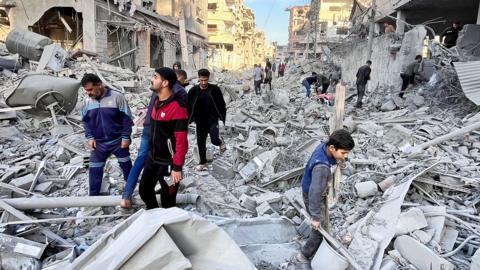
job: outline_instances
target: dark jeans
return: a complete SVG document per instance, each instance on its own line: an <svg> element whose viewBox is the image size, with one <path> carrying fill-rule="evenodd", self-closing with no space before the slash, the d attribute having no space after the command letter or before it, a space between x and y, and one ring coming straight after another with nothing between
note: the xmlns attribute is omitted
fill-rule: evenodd
<svg viewBox="0 0 480 270"><path fill-rule="evenodd" d="M258 81L254 81L254 85L255 93L256 95L260 95L261 93L261 85L262 81L260 80Z"/></svg>
<svg viewBox="0 0 480 270"><path fill-rule="evenodd" d="M323 240L323 236L319 231L312 229L308 239L304 245L301 249L301 253L307 258L310 258L314 256ZM325 215L326 211L326 204L327 196L323 196L323 202L321 206L321 224L322 228L326 230L328 226L328 221ZM309 206L308 193L303 192L303 198L308 215L310 214L309 210Z"/></svg>
<svg viewBox="0 0 480 270"><path fill-rule="evenodd" d="M129 148L120 148L121 141L119 139L118 141L106 142L96 142L96 148L90 153L89 170L89 195L94 196L99 195L101 187L103 176L103 172L106 160L112 153L116 156L123 173L124 179L126 182L132 166L130 157Z"/></svg>
<svg viewBox="0 0 480 270"><path fill-rule="evenodd" d="M210 135L211 142L216 146L221 146L222 142L219 136L219 130L218 119L214 119L209 121L203 122L196 122L196 129L197 143L199 152L200 160L200 164L207 164L206 153L206 146L207 136Z"/></svg>
<svg viewBox="0 0 480 270"><path fill-rule="evenodd" d="M326 93L330 85L329 83L325 83L327 84L322 84L322 89L321 93L324 94Z"/></svg>
<svg viewBox="0 0 480 270"><path fill-rule="evenodd" d="M405 91L409 84L413 84L415 76L413 75L408 75L401 73L403 74L400 74L402 80L402 84L401 91L399 95L399 96L403 98Z"/></svg>
<svg viewBox="0 0 480 270"><path fill-rule="evenodd" d="M365 84L357 84L357 95L358 93L357 100L357 106L362 106L363 96L364 98L366 86Z"/></svg>
<svg viewBox="0 0 480 270"><path fill-rule="evenodd" d="M311 95L311 86L308 82L307 80L303 80L302 83L303 87L304 86L306 90L306 96L308 99Z"/></svg>
<svg viewBox="0 0 480 270"><path fill-rule="evenodd" d="M178 191L179 184L169 186L163 178L171 175L171 165L160 164L156 163L149 156L146 162L140 183L139 188L139 193L141 198L145 203L147 209L151 209L159 207L156 197L155 188L157 182L160 182L161 188L161 203L163 208L168 208L176 206L176 195Z"/></svg>

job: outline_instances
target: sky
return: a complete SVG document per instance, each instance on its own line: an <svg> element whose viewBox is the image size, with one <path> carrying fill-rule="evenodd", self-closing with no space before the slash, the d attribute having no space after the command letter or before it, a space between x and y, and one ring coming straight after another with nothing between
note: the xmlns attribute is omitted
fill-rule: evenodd
<svg viewBox="0 0 480 270"><path fill-rule="evenodd" d="M310 4L311 0L244 0L244 5L252 9L255 14L256 28L265 31L266 39L269 42L277 41L279 45L286 45L288 41L289 12L284 10L288 7L299 5L306 5Z"/></svg>

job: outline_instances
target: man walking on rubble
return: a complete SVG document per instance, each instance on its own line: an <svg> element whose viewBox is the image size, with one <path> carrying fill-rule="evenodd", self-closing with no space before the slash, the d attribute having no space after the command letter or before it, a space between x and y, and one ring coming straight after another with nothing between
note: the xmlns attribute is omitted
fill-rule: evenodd
<svg viewBox="0 0 480 270"><path fill-rule="evenodd" d="M200 159L200 163L195 168L195 170L200 171L207 170L206 145L207 136L210 135L211 142L216 146L219 146L221 152L225 152L226 148L224 141L219 137L219 119L225 124L226 118L226 105L221 91L218 86L209 83L210 73L207 69L199 69L198 74L200 84L192 88L188 94L188 105L189 123L194 122L196 123L196 133L198 149Z"/></svg>
<svg viewBox="0 0 480 270"><path fill-rule="evenodd" d="M330 136L327 142L321 144L315 149L306 165L302 181L302 186L303 198L307 213L310 215L311 219L310 221L312 229L308 238L301 251L296 257L299 262L304 263L308 263L311 258L315 255L323 239L322 234L317 230L321 228L328 230L329 225L328 214L328 185L333 179L331 168L339 162L342 163L346 160L350 151L354 148L355 144L350 134L345 130L341 129L333 132Z"/></svg>
<svg viewBox="0 0 480 270"><path fill-rule="evenodd" d="M409 86L414 84L416 75L420 75L421 69L422 56L421 55L417 55L414 62L410 63L405 69L405 71L400 74L402 81L402 85L401 90L399 94L399 97L403 98L405 91Z"/></svg>
<svg viewBox="0 0 480 270"><path fill-rule="evenodd" d="M112 153L116 156L123 173L124 179L126 181L132 167L129 150L131 132L133 123L131 113L126 100L122 94L104 85L99 77L94 74L87 73L82 78L81 83L87 95L81 110L81 115L85 130L85 135L88 141L89 147L93 149L90 156L89 169L89 196L99 196L103 177L103 172L106 160Z"/></svg>
<svg viewBox="0 0 480 270"><path fill-rule="evenodd" d="M357 108L361 108L364 95L365 95L366 85L368 81L369 79L370 81L371 67L370 69L372 62L369 60L367 60L366 65L363 66L359 68L356 75L357 97L357 102L355 107Z"/></svg>
<svg viewBox="0 0 480 270"><path fill-rule="evenodd" d="M151 119L151 136L148 154L144 170L139 187L139 193L142 199L145 203L147 209L158 208L158 203L156 199L155 188L157 182L160 182L161 188L161 203L163 208L167 208L176 206L176 195L178 191L179 184L182 179L182 169L188 149L188 142L187 138L188 126L188 116L186 107L182 107L180 98L174 94L173 88L177 81L177 77L174 71L169 68L163 67L155 70L151 88L156 94L153 107L149 116Z"/></svg>
<svg viewBox="0 0 480 270"><path fill-rule="evenodd" d="M256 96L261 94L261 86L263 78L263 72L260 66L256 64L255 63L253 72L254 86Z"/></svg>
<svg viewBox="0 0 480 270"><path fill-rule="evenodd" d="M152 112L157 95L154 89L149 101L145 118L143 125L143 132L141 138L140 146L132 169L130 173L122 195L122 199L120 205L123 208L131 208L131 198L139 178L141 172L144 168L145 163L147 159L151 137L151 118ZM175 70L178 81L173 87L173 93L182 107L186 107L187 103L188 95L184 88L189 83L186 83L187 75L185 71L180 69Z"/></svg>
<svg viewBox="0 0 480 270"><path fill-rule="evenodd" d="M452 27L447 28L442 34L440 38L440 40L444 45L446 48L450 48L456 46L456 43L458 38L459 32L461 29L460 22L457 21L453 23Z"/></svg>
<svg viewBox="0 0 480 270"><path fill-rule="evenodd" d="M272 71L269 67L265 68L265 75L264 84L269 85L269 89L271 92L272 88L271 84L272 80Z"/></svg>

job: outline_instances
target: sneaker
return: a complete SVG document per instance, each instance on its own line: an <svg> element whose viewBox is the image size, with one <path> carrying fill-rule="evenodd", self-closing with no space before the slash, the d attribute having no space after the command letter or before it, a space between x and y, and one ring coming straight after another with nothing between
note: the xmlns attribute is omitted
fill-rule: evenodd
<svg viewBox="0 0 480 270"><path fill-rule="evenodd" d="M310 260L301 253L298 253L295 257L298 262L302 264L306 264L310 262Z"/></svg>
<svg viewBox="0 0 480 270"><path fill-rule="evenodd" d="M221 139L222 143L221 144L219 147L220 148L220 152L222 153L226 151L226 145L222 137Z"/></svg>
<svg viewBox="0 0 480 270"><path fill-rule="evenodd" d="M200 164L195 167L195 171L207 171L208 169L207 164Z"/></svg>

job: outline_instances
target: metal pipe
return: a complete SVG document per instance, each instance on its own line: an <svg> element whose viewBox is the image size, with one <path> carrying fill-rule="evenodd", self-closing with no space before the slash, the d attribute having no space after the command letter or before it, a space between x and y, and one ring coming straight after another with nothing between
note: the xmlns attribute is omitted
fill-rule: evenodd
<svg viewBox="0 0 480 270"><path fill-rule="evenodd" d="M15 208L21 210L35 209L54 208L84 207L96 207L101 206L103 207L120 205L122 197L120 196L96 196L74 197L55 197L33 198L22 198L4 199L5 202ZM178 204L196 204L200 196L197 194L178 194L176 200ZM142 201L137 199L133 199L132 204L143 205ZM157 195L157 201L160 201L160 195Z"/></svg>
<svg viewBox="0 0 480 270"><path fill-rule="evenodd" d="M467 237L455 250L454 250L450 252L445 254L441 254L442 257L449 257L455 254L459 251L471 240L475 238L480 238L480 236L474 235Z"/></svg>

